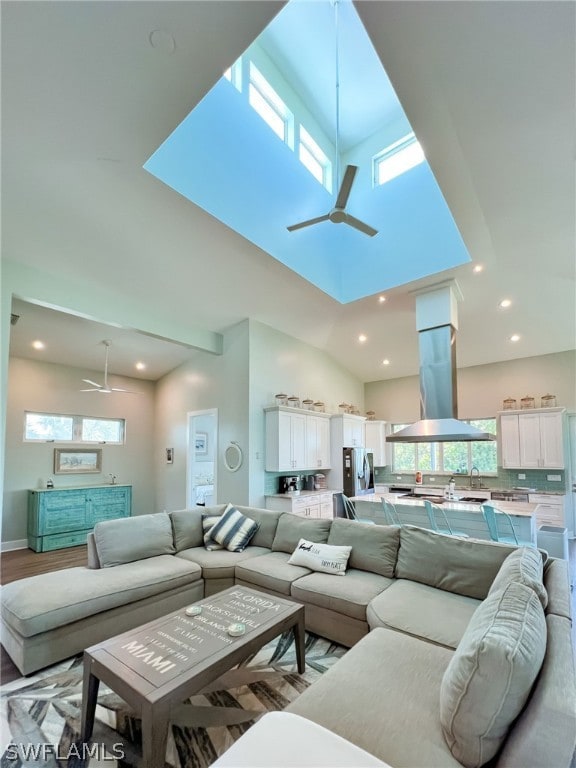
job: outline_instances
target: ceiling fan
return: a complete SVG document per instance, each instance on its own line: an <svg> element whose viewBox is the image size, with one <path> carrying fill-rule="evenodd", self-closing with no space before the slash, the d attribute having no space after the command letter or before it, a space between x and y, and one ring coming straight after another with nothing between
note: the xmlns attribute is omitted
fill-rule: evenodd
<svg viewBox="0 0 576 768"><path fill-rule="evenodd" d="M327 214L286 227L290 232L322 222L329 221L336 224L345 223L371 237L375 236L379 232L369 225L348 213L345 210L358 167L358 166L348 164L346 168L334 207ZM339 80L339 57L338 34L338 0L335 0L334 6L335 10L335 42L336 102L336 140L335 144L336 170L335 179L339 180L339 115L340 111L339 98L340 85Z"/></svg>
<svg viewBox="0 0 576 768"><path fill-rule="evenodd" d="M83 379L82 381L91 385L91 388L85 389L81 389L82 392L94 392L107 393L117 392L135 394L142 394L142 393L126 389L109 386L108 379L108 365L109 349L111 345L111 340L105 340L101 342L106 348L105 354L104 383L100 384L88 379Z"/></svg>
<svg viewBox="0 0 576 768"><path fill-rule="evenodd" d="M330 212L322 216L307 220L287 227L290 232L325 221L329 221L336 224L345 223L355 228L371 237L377 234L378 231L366 223L347 213L345 209L352 186L358 167L353 165L347 165L343 180L334 206Z"/></svg>

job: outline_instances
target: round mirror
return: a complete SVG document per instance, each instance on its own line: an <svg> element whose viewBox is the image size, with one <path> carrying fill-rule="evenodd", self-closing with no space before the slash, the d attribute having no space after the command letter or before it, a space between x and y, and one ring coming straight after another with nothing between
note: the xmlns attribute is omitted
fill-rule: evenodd
<svg viewBox="0 0 576 768"><path fill-rule="evenodd" d="M227 469L232 472L236 471L241 467L243 460L243 454L241 449L237 443L233 442L225 449L224 456L224 462Z"/></svg>

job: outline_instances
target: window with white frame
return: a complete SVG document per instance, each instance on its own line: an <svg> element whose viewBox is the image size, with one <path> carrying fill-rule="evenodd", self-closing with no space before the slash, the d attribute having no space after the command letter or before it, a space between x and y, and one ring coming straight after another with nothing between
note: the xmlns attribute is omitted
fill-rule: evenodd
<svg viewBox="0 0 576 768"><path fill-rule="evenodd" d="M423 150L412 131L373 157L373 182L374 186L382 185L399 176L423 162L425 158Z"/></svg>
<svg viewBox="0 0 576 768"><path fill-rule="evenodd" d="M473 467L477 468L482 475L497 474L497 445L496 441L470 441L472 442L392 443L392 472L413 472L417 470L428 473L432 472L440 474L469 474ZM465 420L472 426L489 433L496 434L496 418ZM404 428L408 424L393 424L391 432L396 432Z"/></svg>
<svg viewBox="0 0 576 768"><path fill-rule="evenodd" d="M25 412L24 441L29 442L55 442L123 444L125 440L125 420L75 415Z"/></svg>
<svg viewBox="0 0 576 768"><path fill-rule="evenodd" d="M287 106L254 64L250 61L249 74L249 89L248 100L250 104L260 116L272 129L282 141L293 147L293 116Z"/></svg>
<svg viewBox="0 0 576 768"><path fill-rule="evenodd" d="M234 62L234 64L225 71L223 76L240 92L242 91L242 59L240 58Z"/></svg>
<svg viewBox="0 0 576 768"><path fill-rule="evenodd" d="M299 130L299 158L302 163L319 182L330 192L332 187L331 180L331 162L323 151L307 130L300 123Z"/></svg>

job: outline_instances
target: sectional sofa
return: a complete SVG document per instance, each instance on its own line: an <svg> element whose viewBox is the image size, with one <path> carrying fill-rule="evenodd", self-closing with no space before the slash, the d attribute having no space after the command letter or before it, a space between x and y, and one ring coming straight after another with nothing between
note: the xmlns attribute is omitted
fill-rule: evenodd
<svg viewBox="0 0 576 768"><path fill-rule="evenodd" d="M352 649L287 709L396 768L415 766L501 766L569 768L576 742L576 688L571 631L570 592L566 561L548 558L537 550L445 536L415 527L374 526L347 520L318 520L249 507L236 507L260 526L244 552L205 549L202 515L222 515L224 505L204 509L184 510L99 523L89 539L89 568L72 568L17 581L2 588L2 643L24 674L80 652L83 648L238 583L304 603L307 629ZM288 562L301 539L351 549L345 576L319 572Z"/></svg>

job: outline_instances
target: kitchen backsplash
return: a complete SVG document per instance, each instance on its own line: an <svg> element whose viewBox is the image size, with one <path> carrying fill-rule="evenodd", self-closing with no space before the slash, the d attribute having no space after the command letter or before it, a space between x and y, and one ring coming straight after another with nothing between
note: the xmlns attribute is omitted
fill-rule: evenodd
<svg viewBox="0 0 576 768"><path fill-rule="evenodd" d="M511 489L521 486L535 489L541 491L552 491L561 492L566 490L566 476L563 470L510 470L499 468L497 476L481 476L481 483L488 488ZM393 473L389 467L378 467L375 478L377 483L384 484L415 484L415 473ZM423 473L423 484L441 486L447 484L449 477L445 475L439 475ZM470 485L470 475L455 475L456 485ZM547 475L557 475L561 477L561 481L551 481L547 479ZM525 475L525 479L518 479L518 473Z"/></svg>

